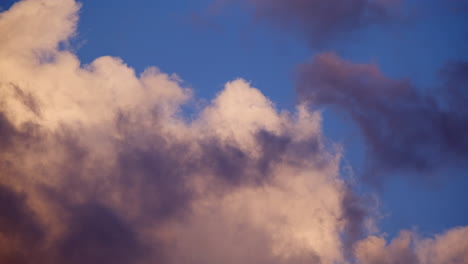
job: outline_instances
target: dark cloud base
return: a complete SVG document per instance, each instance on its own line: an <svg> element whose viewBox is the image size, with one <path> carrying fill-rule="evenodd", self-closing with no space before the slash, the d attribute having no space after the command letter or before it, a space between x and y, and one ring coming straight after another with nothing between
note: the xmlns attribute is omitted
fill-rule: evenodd
<svg viewBox="0 0 468 264"><path fill-rule="evenodd" d="M268 185L271 166L286 159L295 162L308 156L312 160L321 161L318 157L320 150L315 139L311 141L295 142L287 135L277 136L261 129L255 138L262 154L260 159L254 160L235 145L212 139L201 143L201 155L190 156L190 143L169 144L165 138L156 134L146 137L146 132L138 125L142 121L130 115L116 114L115 125L121 136L119 140L115 141L117 162L115 167L107 168L92 162L92 150L80 143L79 131L63 125L58 132L52 133L36 124L25 124L18 130L0 111L0 131L2 148L0 152L0 207L2 211L0 218L0 233L9 246L0 249L0 263L143 263L168 263L168 255L176 254L165 241L147 242L141 235L141 229L149 227L156 227L169 221L182 221L191 214L191 203L198 198L186 185L190 176L196 173L215 175L222 184L212 191L220 195L245 186L257 186ZM64 229L58 237L50 239L50 227L44 226L30 206L31 199L39 198L55 209ZM121 209L109 207L104 200L109 194L115 192L129 200L136 199L132 206L142 213L132 219ZM43 165L42 170L24 173L21 166L30 157L49 156L51 151L62 153L60 159ZM46 177L61 178L60 186L55 187L27 182L30 177ZM362 221L363 212L351 206L347 213L351 215L354 221ZM287 263L308 263L312 260L319 264L318 256L311 255L301 260L292 260ZM8 182L21 182L30 186L21 192L22 187ZM351 224L352 236L356 231L355 224ZM349 198L343 201L345 208ZM159 122L156 116L153 122Z"/></svg>

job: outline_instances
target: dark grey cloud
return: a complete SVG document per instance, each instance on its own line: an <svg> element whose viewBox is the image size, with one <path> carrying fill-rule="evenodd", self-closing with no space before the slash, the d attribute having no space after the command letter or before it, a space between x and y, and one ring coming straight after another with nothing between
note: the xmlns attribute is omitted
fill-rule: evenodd
<svg viewBox="0 0 468 264"><path fill-rule="evenodd" d="M98 204L86 203L73 208L72 213L69 217L69 223L68 230L63 237L60 242L57 249L59 253L61 261L72 264L77 263L88 263L92 264L107 263L119 263L123 264L130 263L141 263L150 253L149 249L142 243L130 224L126 223L110 209Z"/></svg>
<svg viewBox="0 0 468 264"><path fill-rule="evenodd" d="M345 249L345 253L349 259L353 259L354 249L354 245L361 239L365 238L367 230L365 224L368 218L372 213L370 203L364 201L364 198L357 195L352 191L351 187L345 190L345 193L341 201L343 209L342 215L340 217L344 220L345 228L343 233L342 238L344 242Z"/></svg>
<svg viewBox="0 0 468 264"><path fill-rule="evenodd" d="M4 148L8 147L8 145L10 145L12 140L16 133L16 129L15 128L9 121L3 113L1 113L0 116L0 136L2 140L0 140L1 147Z"/></svg>
<svg viewBox="0 0 468 264"><path fill-rule="evenodd" d="M288 1L280 0L244 0L247 4L253 8L256 20L265 20L287 31L298 33L307 40L314 46L320 46L331 40L342 39L350 33L365 27L376 24L385 24L390 22L394 22L400 18L399 10L400 0L292 0Z"/></svg>
<svg viewBox="0 0 468 264"><path fill-rule="evenodd" d="M0 234L2 237L2 247L0 247L0 262L4 263L21 264L32 263L32 257L39 253L40 246L44 241L44 231L37 221L37 217L33 211L31 211L25 201L25 194L18 193L3 185L0 185ZM8 175L11 177L15 175Z"/></svg>
<svg viewBox="0 0 468 264"><path fill-rule="evenodd" d="M392 172L400 170L409 170L423 172L429 172L435 169L449 165L466 166L465 162L468 157L468 141L466 135L468 131L468 112L463 105L465 101L467 88L466 69L466 63L460 62L449 63L441 72L444 79L444 85L436 95L424 94L408 80L396 80L385 77L374 64L354 64L340 58L333 53L319 54L311 61L300 66L297 83L297 91L301 100L310 101L317 105L335 107L354 119L359 126L366 142L371 175L381 171ZM428 175L425 173L417 175Z"/></svg>
<svg viewBox="0 0 468 264"><path fill-rule="evenodd" d="M21 103L25 105L29 110L39 117L40 117L40 107L37 101L32 94L24 91L17 85L13 83L8 84L14 91L15 95Z"/></svg>

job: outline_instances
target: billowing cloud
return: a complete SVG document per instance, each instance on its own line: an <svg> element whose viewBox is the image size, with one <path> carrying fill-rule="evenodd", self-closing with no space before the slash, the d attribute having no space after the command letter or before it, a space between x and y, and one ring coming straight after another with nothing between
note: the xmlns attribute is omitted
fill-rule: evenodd
<svg viewBox="0 0 468 264"><path fill-rule="evenodd" d="M389 264L393 263L436 264L442 263L449 264L467 263L468 259L468 242L466 238L468 231L468 227L462 227L458 228L454 228L444 233L433 238L419 238L418 235L410 231L403 231L388 244L383 237L371 236L358 243L356 247L356 253L359 263L366 264Z"/></svg>
<svg viewBox="0 0 468 264"><path fill-rule="evenodd" d="M375 64L354 64L340 58L332 53L324 53L316 56L311 61L300 66L298 77L298 93L301 100L312 102L316 105L326 105L335 107L354 119L361 129L368 146L371 163L371 175L382 171L415 170L419 172L425 172L448 165L457 165L462 166L468 157L468 142L465 135L468 131L468 112L463 105L466 100L466 63L460 62L453 62L442 72L444 79L444 87L439 90L438 96L421 93L409 80L396 80L384 76Z"/></svg>
<svg viewBox="0 0 468 264"><path fill-rule="evenodd" d="M321 132L321 115L300 104L295 112L279 111L260 91L241 79L227 83L223 91L192 120L185 120L180 108L191 99L191 91L180 84L179 76L166 74L153 67L138 75L118 58L102 57L83 67L74 53L59 47L75 33L79 5L72 0L24 0L0 15L0 150L0 263L283 263L352 263L355 257L367 256L366 238L373 229L372 211L340 176L340 146L326 143ZM427 240L419 250L445 256L436 249L453 239ZM362 245L359 254L354 254L356 245ZM460 251L453 251L461 258Z"/></svg>
<svg viewBox="0 0 468 264"><path fill-rule="evenodd" d="M380 25L399 20L403 16L400 12L400 0L242 0L238 1L230 0L217 0L213 8L225 5L230 2L240 2L253 9L254 17L257 21L267 21L287 31L297 33L308 41L312 46L321 46L326 42L332 40L343 39L343 36L351 32L373 25Z"/></svg>
<svg viewBox="0 0 468 264"><path fill-rule="evenodd" d="M74 34L79 6L72 0L21 1L0 16L0 26L3 33L0 68L1 76L1 132L2 137L1 164L2 203L6 212L2 214L2 244L14 243L1 249L0 260L29 263L41 259L46 263L146 263L156 261L167 263L283 263L317 261L328 263L343 260L341 234L346 231L347 219L343 217L343 194L348 189L338 175L340 148L326 150L320 130L320 116L299 105L296 113L279 112L261 92L242 80L227 83L225 89L191 121L186 121L180 112L181 106L191 98L190 90L182 87L178 77L162 73L155 68L149 68L139 76L118 58L102 57L84 67L72 52L59 48L61 43Z"/></svg>

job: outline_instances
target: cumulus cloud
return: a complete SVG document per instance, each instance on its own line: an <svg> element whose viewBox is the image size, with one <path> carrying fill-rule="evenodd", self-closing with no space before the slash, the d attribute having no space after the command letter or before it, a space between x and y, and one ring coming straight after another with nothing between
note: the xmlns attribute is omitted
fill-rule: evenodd
<svg viewBox="0 0 468 264"><path fill-rule="evenodd" d="M326 150L320 130L320 114L307 111L306 106L298 106L296 114L279 110L260 92L242 79L227 83L225 89L192 121L186 121L180 113L180 107L191 98L191 90L182 87L178 77L162 73L156 68L149 68L139 76L118 58L101 57L84 67L73 53L59 48L75 31L79 6L72 0L21 1L0 16L0 27L4 36L1 43L1 104L0 127L2 149L0 153L3 214L1 236L2 246L0 257L2 261L26 263L40 259L47 263L147 263L155 261L166 263L284 263L314 261L329 263L343 260L341 236L348 221L343 216L342 194L347 188L338 176L340 150Z"/></svg>
<svg viewBox="0 0 468 264"><path fill-rule="evenodd" d="M300 99L311 102L316 105L328 105L337 108L353 118L361 129L369 151L371 174L375 174L381 171L410 170L415 170L419 172L428 172L434 169L453 164L463 166L464 162L468 157L468 142L465 136L468 131L468 113L463 105L466 100L465 88L468 83L466 79L466 63L460 62L454 62L448 65L441 73L444 80L443 88L439 89L437 95L424 94L407 79L396 80L384 76L375 64L355 64L340 58L332 53L323 53L316 56L309 62L299 66L297 89Z"/></svg>
<svg viewBox="0 0 468 264"><path fill-rule="evenodd" d="M326 142L321 132L321 115L300 104L294 112L280 111L257 89L240 79L228 83L212 102L199 112L194 120L187 121L181 112L181 106L191 100L191 91L181 85L179 77L162 73L156 68L149 68L139 75L117 58L102 57L83 67L75 55L59 45L75 34L79 5L72 0L26 0L18 3L0 15L0 165L0 263L293 263L350 263L354 261L354 249L369 233L372 213L339 175L341 148ZM418 250L446 258L445 253L437 249L456 238L426 240ZM367 248L362 246L357 256L366 256ZM460 254L460 249L449 254Z"/></svg>
<svg viewBox="0 0 468 264"><path fill-rule="evenodd" d="M425 264L440 263L451 264L468 263L468 244L466 239L468 228L466 227L455 228L433 238L419 238L416 233L409 231L403 231L388 244L383 237L371 236L359 242L356 247L356 255L359 263L366 264L374 264L412 263L416 264L421 263Z"/></svg>

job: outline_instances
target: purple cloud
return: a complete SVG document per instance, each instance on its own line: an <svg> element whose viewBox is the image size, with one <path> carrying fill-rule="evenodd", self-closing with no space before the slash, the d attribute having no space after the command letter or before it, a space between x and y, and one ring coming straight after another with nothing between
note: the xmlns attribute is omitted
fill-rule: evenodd
<svg viewBox="0 0 468 264"><path fill-rule="evenodd" d="M402 170L414 170L427 172L440 167L455 164L463 166L468 156L468 140L465 136L468 132L468 112L463 105L466 97L466 87L468 83L466 77L467 66L465 62L457 62L449 64L442 72L444 80L444 87L439 90L438 96L422 94L409 80L397 80L385 77L374 64L354 64L340 58L332 52L316 55L311 61L300 66L298 75L297 90L301 100L309 101L317 105L327 105L341 110L343 114L351 116L359 126L367 143L368 153L372 175L382 169L387 172Z"/></svg>
<svg viewBox="0 0 468 264"><path fill-rule="evenodd" d="M256 20L264 20L270 22L286 31L291 31L299 34L307 39L310 44L319 46L330 40L339 39L348 34L361 28L376 24L385 24L391 21L397 20L400 15L399 10L400 0L293 0L289 1L281 0L244 0L247 4L253 8Z"/></svg>

